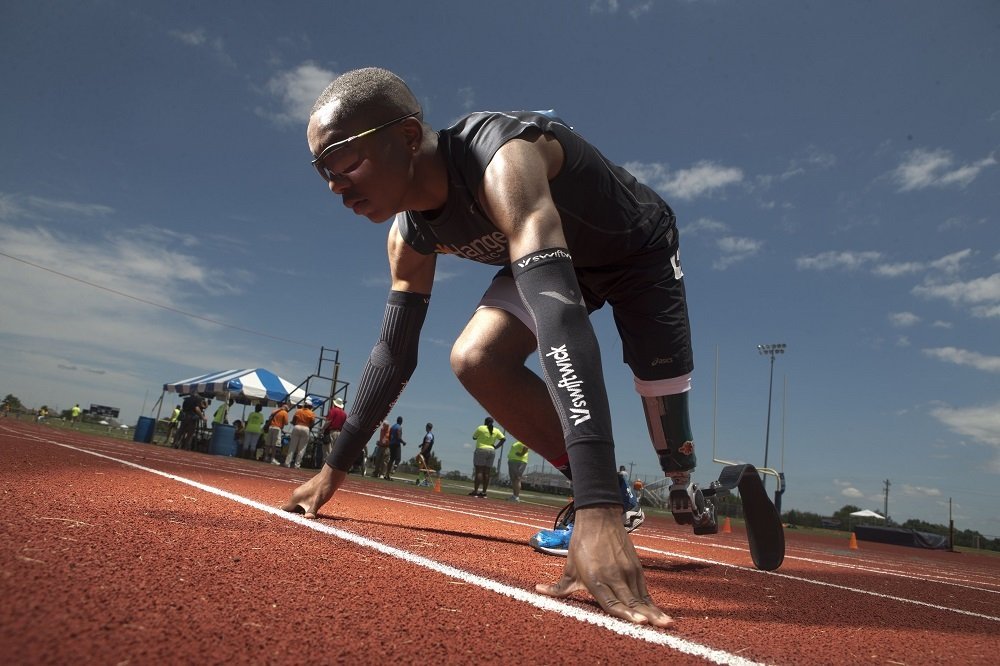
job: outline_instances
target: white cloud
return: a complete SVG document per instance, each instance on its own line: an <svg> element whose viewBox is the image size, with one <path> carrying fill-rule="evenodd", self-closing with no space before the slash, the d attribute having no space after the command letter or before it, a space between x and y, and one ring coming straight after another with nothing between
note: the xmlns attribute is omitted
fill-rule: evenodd
<svg viewBox="0 0 1000 666"><path fill-rule="evenodd" d="M728 186L741 183L744 178L743 171L736 167L728 167L708 161L700 161L688 169L671 172L664 165L656 163L627 162L624 167L641 181L662 192L669 198L688 200L704 195L708 196Z"/></svg>
<svg viewBox="0 0 1000 666"><path fill-rule="evenodd" d="M0 192L0 221L10 221L18 219L48 220L55 216L62 216L66 215L92 218L108 216L115 212L113 208L104 204L87 203L45 198L31 195L27 196L17 194Z"/></svg>
<svg viewBox="0 0 1000 666"><path fill-rule="evenodd" d="M922 272L926 268L923 264L916 262L902 262L900 263L890 263L877 265L873 269L874 274L885 277L895 277Z"/></svg>
<svg viewBox="0 0 1000 666"><path fill-rule="evenodd" d="M228 284L252 285L252 274L233 275L209 266L194 256L185 254L152 228L120 231L88 240L40 228L14 228L0 223L0 244L6 253L35 265L0 257L0 311L7 313L0 324L0 334L31 362L40 363L33 353L46 359L44 366L57 356L65 366L112 368L129 375L133 357L213 368L231 354L221 352L212 333L223 330L217 325L167 312L164 307L211 318L211 312L200 313L192 302L213 294L235 294L239 291ZM25 368L10 368L11 355L5 359L11 372L25 372ZM135 299L161 304L161 309ZM53 271L72 276L75 280L57 275ZM236 347L222 347L235 355Z"/></svg>
<svg viewBox="0 0 1000 666"><path fill-rule="evenodd" d="M623 4L620 0L591 0L588 11L592 14L615 14L622 8ZM631 18L636 19L652 10L654 6L653 0L632 0L634 1L624 3L626 12Z"/></svg>
<svg viewBox="0 0 1000 666"><path fill-rule="evenodd" d="M762 242L754 239L732 236L729 236L718 239L716 243L723 256L713 262L713 267L719 270L723 270L734 264L745 260L758 254L763 246Z"/></svg>
<svg viewBox="0 0 1000 666"><path fill-rule="evenodd" d="M192 46L203 46L207 41L207 35L204 28L195 28L197 29L187 31L173 30L168 32L169 35L185 44Z"/></svg>
<svg viewBox="0 0 1000 666"><path fill-rule="evenodd" d="M279 110L274 112L261 111L262 114L283 125L294 124L306 125L313 104L322 92L336 76L335 72L325 69L311 62L307 61L290 70L279 73L270 79L266 86L267 91L274 97L279 106Z"/></svg>
<svg viewBox="0 0 1000 666"><path fill-rule="evenodd" d="M907 191L923 189L930 187L942 187L955 186L963 188L970 184L984 168L996 165L997 161L992 154L974 163L955 167L955 159L951 152L943 149L932 150L916 149L905 154L902 162L891 174L892 180L898 185L899 191Z"/></svg>
<svg viewBox="0 0 1000 666"><path fill-rule="evenodd" d="M915 325L921 321L920 317L910 312L901 312L897 313L890 313L888 317L892 325L899 327L909 327Z"/></svg>
<svg viewBox="0 0 1000 666"><path fill-rule="evenodd" d="M815 146L808 146L805 157L792 159L786 169L778 175L765 174L759 175L755 178L756 185L765 189L770 187L776 182L783 182L805 174L813 170L823 170L828 169L836 165L836 157L829 153L824 152Z"/></svg>
<svg viewBox="0 0 1000 666"><path fill-rule="evenodd" d="M994 356L986 356L977 352L969 351L952 347L944 347L940 348L931 348L922 350L924 354L942 361L952 363L956 365L972 367L980 371L1000 373L1000 357Z"/></svg>
<svg viewBox="0 0 1000 666"><path fill-rule="evenodd" d="M233 66L234 62L226 51L224 40L220 37L210 37L204 28L200 27L192 30L183 31L179 30L174 30L168 31L168 34L175 39L188 46L199 48L206 48L216 56L220 61L229 66Z"/></svg>
<svg viewBox="0 0 1000 666"><path fill-rule="evenodd" d="M936 488L929 488L907 484L902 484L901 489L904 495L926 497L937 497L942 495L942 492Z"/></svg>
<svg viewBox="0 0 1000 666"><path fill-rule="evenodd" d="M860 499L864 498L864 494L859 490L851 486L848 486L841 491L841 495L847 497L856 499Z"/></svg>
<svg viewBox="0 0 1000 666"><path fill-rule="evenodd" d="M956 408L945 406L936 407L929 412L932 416L958 434L969 437L979 443L984 444L997 448L1000 453L1000 402L994 404L970 407ZM1000 474L1000 454L989 463L991 471Z"/></svg>
<svg viewBox="0 0 1000 666"><path fill-rule="evenodd" d="M729 226L722 222L709 218L699 218L693 222L681 225L681 233L685 236L691 236L703 233L708 233L712 234L728 232Z"/></svg>
<svg viewBox="0 0 1000 666"><path fill-rule="evenodd" d="M801 257L796 259L797 269L820 270L842 269L851 271L860 269L867 265L879 260L882 256L881 252L871 251L828 251L809 257Z"/></svg>
<svg viewBox="0 0 1000 666"><path fill-rule="evenodd" d="M919 285L913 288L912 292L917 295L929 298L939 298L947 300L954 305L961 305L965 304L979 306L972 312L978 316L986 317L997 316L997 310L1000 306L1000 273L995 273L989 276L966 281L960 281L948 283Z"/></svg>
<svg viewBox="0 0 1000 666"><path fill-rule="evenodd" d="M921 273L928 274L928 279L932 280L959 272L965 259L972 256L972 249L964 249L928 262L883 262L883 253L875 251L829 251L810 256L796 258L796 266L801 270L816 270L821 271L837 269L851 271L864 269L870 267L871 274L883 277L896 277Z"/></svg>

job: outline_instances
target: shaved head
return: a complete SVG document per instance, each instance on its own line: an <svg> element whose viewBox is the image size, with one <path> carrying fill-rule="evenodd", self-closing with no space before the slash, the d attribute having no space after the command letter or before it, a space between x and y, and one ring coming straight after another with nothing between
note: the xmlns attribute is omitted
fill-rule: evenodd
<svg viewBox="0 0 1000 666"><path fill-rule="evenodd" d="M403 115L421 111L420 104L403 80L388 70L375 67L368 67L347 72L339 76L329 84L317 99L310 113L312 117L331 102L336 100L338 104L329 118L316 119L326 125L359 116L365 118L367 123L373 125L383 123Z"/></svg>

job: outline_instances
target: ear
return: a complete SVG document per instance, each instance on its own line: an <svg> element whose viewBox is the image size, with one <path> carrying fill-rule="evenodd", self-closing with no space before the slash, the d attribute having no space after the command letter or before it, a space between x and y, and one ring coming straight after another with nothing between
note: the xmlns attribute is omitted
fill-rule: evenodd
<svg viewBox="0 0 1000 666"><path fill-rule="evenodd" d="M402 126L404 137L408 148L410 152L417 152L422 144L424 133L424 128L423 123L416 118L409 118L403 122Z"/></svg>

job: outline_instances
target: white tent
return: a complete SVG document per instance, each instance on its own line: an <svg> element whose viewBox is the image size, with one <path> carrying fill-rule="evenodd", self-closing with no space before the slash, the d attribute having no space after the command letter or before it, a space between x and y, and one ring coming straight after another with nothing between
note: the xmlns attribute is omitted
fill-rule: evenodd
<svg viewBox="0 0 1000 666"><path fill-rule="evenodd" d="M885 520L885 517L877 513L877 512L865 509L850 513L851 517L866 518L873 518L881 520Z"/></svg>
<svg viewBox="0 0 1000 666"><path fill-rule="evenodd" d="M262 368L230 370L206 374L163 385L164 392L173 392L184 395L197 394L224 400L231 398L243 404L250 403L273 404L288 400L292 405L300 402L307 396L303 390L272 372ZM325 400L321 397L309 396L310 402L317 404Z"/></svg>

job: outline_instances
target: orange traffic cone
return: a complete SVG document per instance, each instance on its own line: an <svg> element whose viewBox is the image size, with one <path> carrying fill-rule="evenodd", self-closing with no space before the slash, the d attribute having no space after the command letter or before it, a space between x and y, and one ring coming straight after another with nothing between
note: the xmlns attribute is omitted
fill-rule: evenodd
<svg viewBox="0 0 1000 666"><path fill-rule="evenodd" d="M852 531L849 543L849 549L854 550L858 550L858 545L856 535Z"/></svg>
<svg viewBox="0 0 1000 666"><path fill-rule="evenodd" d="M435 482L434 491L434 492L438 493L442 492L441 489L441 482L440 477L437 477Z"/></svg>
<svg viewBox="0 0 1000 666"><path fill-rule="evenodd" d="M722 529L722 533L731 533L732 531L731 526L730 519L727 515L723 524Z"/></svg>

